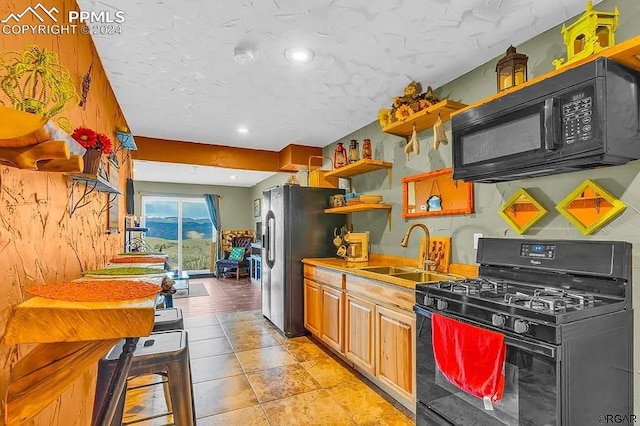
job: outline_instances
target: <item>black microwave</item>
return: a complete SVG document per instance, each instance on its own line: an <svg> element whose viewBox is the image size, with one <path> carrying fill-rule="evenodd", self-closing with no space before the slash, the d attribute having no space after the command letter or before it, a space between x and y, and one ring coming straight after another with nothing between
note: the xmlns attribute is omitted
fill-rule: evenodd
<svg viewBox="0 0 640 426"><path fill-rule="evenodd" d="M462 112L452 117L453 147L453 177L464 181L487 182L507 181L574 171L603 166L618 165L640 158L639 73L606 58L599 58L592 61Z"/></svg>

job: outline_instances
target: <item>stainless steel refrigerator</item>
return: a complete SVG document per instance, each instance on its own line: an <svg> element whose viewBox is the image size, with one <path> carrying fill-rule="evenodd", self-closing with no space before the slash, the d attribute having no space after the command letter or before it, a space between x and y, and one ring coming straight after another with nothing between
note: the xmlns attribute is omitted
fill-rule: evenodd
<svg viewBox="0 0 640 426"><path fill-rule="evenodd" d="M300 259L311 257L331 257L336 255L336 248L332 241L334 237L334 229L340 229L346 222L345 215L323 213L329 204L330 196L345 193L340 189L313 188L294 185L283 185L264 191L262 197L263 246L262 251L262 314L268 319L287 337L294 337L304 335L303 288L303 266Z"/></svg>

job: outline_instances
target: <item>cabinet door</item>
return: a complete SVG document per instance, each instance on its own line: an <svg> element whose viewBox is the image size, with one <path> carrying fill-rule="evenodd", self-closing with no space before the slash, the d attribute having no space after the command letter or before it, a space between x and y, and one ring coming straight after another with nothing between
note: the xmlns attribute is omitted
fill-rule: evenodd
<svg viewBox="0 0 640 426"><path fill-rule="evenodd" d="M322 320L321 339L329 346L339 352L343 353L343 337L342 339L344 319L343 321L343 313L344 297L342 291L324 285L322 288Z"/></svg>
<svg viewBox="0 0 640 426"><path fill-rule="evenodd" d="M376 345L375 349L376 359L376 377L384 383L394 389L411 403L415 402L415 315L397 312L376 305Z"/></svg>
<svg viewBox="0 0 640 426"><path fill-rule="evenodd" d="M375 373L374 362L374 322L375 304L346 294L346 324L345 347L345 356L351 361L365 371L373 375Z"/></svg>
<svg viewBox="0 0 640 426"><path fill-rule="evenodd" d="M322 329L322 300L321 285L310 280L304 279L304 325L307 330L313 334L319 337Z"/></svg>

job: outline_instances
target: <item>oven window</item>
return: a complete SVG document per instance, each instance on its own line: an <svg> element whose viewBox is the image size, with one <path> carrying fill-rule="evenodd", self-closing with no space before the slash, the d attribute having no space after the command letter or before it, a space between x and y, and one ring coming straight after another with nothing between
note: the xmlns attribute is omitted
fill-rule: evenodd
<svg viewBox="0 0 640 426"><path fill-rule="evenodd" d="M516 120L512 120L502 124L496 125L480 131L466 135L461 136L462 164L471 164L524 152L540 149L542 145L541 114L536 113Z"/></svg>
<svg viewBox="0 0 640 426"><path fill-rule="evenodd" d="M436 366L431 341L431 319L426 317L417 336L417 386L418 410L425 410L436 413L438 417L445 419L452 425L463 426L495 426L499 425L520 426L554 426L559 424L558 416L557 389L559 365L552 359L516 348L508 345L505 369L505 386L502 399L493 405L493 410L486 410L482 399L468 394L449 382ZM418 314L419 324L424 317Z"/></svg>

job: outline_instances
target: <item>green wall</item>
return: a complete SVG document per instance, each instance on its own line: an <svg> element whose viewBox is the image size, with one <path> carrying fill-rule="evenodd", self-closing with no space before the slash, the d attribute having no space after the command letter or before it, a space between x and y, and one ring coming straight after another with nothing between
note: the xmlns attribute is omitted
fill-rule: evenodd
<svg viewBox="0 0 640 426"><path fill-rule="evenodd" d="M393 206L390 232L386 226L386 215L381 212L353 213L354 231L370 230L372 252L417 257L420 234L411 237L409 247L404 250L399 243L407 227L416 222L427 225L433 236L452 236L452 262L475 263L476 252L473 248L473 233L480 233L488 237L502 237L556 239L624 240L634 244L634 305L640 307L640 173L640 161L634 161L626 165L497 184L474 184L475 213L470 215L438 217L416 220L402 219L402 195L401 178L451 166L451 144L432 150L433 134L431 128L420 133L420 154L407 161L403 149L406 143L402 138L382 133L376 121L348 135L324 148L325 155L331 156L337 142L343 142L347 148L350 139L357 139L362 146L362 139L369 138L374 146L374 158L393 163L391 189L384 170L353 177L354 191L380 194ZM625 212L593 235L585 237L562 217L553 207L587 178L596 181L627 205ZM496 92L495 71L496 58L438 89L437 94L469 105ZM549 212L538 224L521 237L499 216L498 209L520 187L526 188ZM552 60L566 55L559 26L517 47L518 51L528 55L530 78L553 70ZM640 34L640 1L606 0L596 6L596 10L611 11L616 5L620 12L620 23L615 37L618 43ZM635 345L635 387L640 390L640 347L636 338ZM636 308L634 320L636 330L640 329L640 308ZM635 397L636 412L640 414L640 398ZM447 135L451 142L450 123L446 123ZM394 94L390 92L388 102L390 106ZM430 82L423 79L422 83L425 88Z"/></svg>
<svg viewBox="0 0 640 426"><path fill-rule="evenodd" d="M221 195L221 215L222 229L254 229L251 192L252 188L241 187L167 183L136 181L134 182L135 198L135 211L137 216L140 216L141 200L141 195L168 196L176 196L180 197L201 196L204 194L216 194Z"/></svg>
<svg viewBox="0 0 640 426"><path fill-rule="evenodd" d="M306 172L299 172L297 173L278 173L270 177L259 183L251 188L251 200L260 199L262 198L262 191L273 187L282 185L288 180L290 176L294 175L298 178L300 185L306 185L307 181ZM255 223L262 221L261 217L253 217L254 228L255 230ZM261 210L261 215L263 213Z"/></svg>

